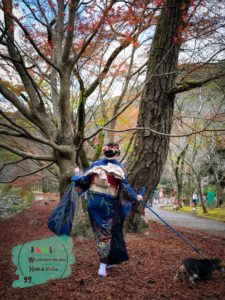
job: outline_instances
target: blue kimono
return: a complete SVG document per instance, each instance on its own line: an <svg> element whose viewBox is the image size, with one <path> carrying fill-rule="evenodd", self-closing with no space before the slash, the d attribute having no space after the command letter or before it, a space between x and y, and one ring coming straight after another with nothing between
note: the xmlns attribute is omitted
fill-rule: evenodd
<svg viewBox="0 0 225 300"><path fill-rule="evenodd" d="M101 168L114 167L124 171L124 167L115 159L111 159L103 158L93 163L87 170L83 176L75 175L70 179L75 182L75 187L80 188L83 192L88 190L88 202L87 206L91 224L97 245L98 254L100 258L100 262L110 264L117 264L122 262L128 260L128 257L122 229L126 216L132 207L131 203L137 201L137 195L128 182L127 176L125 173L123 178L112 179L108 189L98 189L93 183L95 175L95 170L101 167ZM118 188L118 192L113 192ZM109 193L103 191L110 191Z"/></svg>

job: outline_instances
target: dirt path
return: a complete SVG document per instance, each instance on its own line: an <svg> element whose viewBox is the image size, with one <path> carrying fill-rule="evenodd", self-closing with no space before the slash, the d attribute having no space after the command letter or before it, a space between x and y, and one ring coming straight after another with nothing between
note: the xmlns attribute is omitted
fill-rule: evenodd
<svg viewBox="0 0 225 300"><path fill-rule="evenodd" d="M15 268L12 262L11 251L14 246L53 235L47 228L46 221L55 204L44 205L46 204L39 202L32 207L11 218L0 223L0 293L0 299L8 300L17 299L48 300L52 299L93 300L125 300L130 299L134 300L141 299L145 300L156 299L182 299L189 300L224 299L225 291L225 273L215 272L210 280L206 282L198 282L194 288L190 288L185 280L175 285L173 283L173 277L182 259L186 257L195 256L186 245L163 226L155 222L150 222L149 227L143 235L127 234L126 238L127 246L130 258L128 262L108 271L108 277L103 279L97 277L98 261L94 239L73 238L74 244L73 252L77 260L72 267L72 274L65 279L51 280L44 284L26 288L12 288L12 282L16 279ZM185 232L185 236L208 256L225 259L225 239L220 237L216 238L206 237L197 231L193 233Z"/></svg>
<svg viewBox="0 0 225 300"><path fill-rule="evenodd" d="M153 209L158 215L164 219L171 225L182 227L188 229L195 229L206 232L208 234L212 234L220 236L225 238L225 222L218 221L207 219L197 217L191 214L186 214L178 211L174 212L170 212L164 209L160 209L160 207L153 207ZM148 209L146 209L145 212L147 219L150 220L158 221L160 222L158 218Z"/></svg>

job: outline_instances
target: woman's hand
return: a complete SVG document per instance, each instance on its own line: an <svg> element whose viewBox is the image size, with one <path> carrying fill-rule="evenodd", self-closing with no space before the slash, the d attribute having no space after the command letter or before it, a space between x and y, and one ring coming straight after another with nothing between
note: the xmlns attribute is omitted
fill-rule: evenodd
<svg viewBox="0 0 225 300"><path fill-rule="evenodd" d="M78 168L77 166L74 170L74 172L75 174L80 172L79 166Z"/></svg>
<svg viewBox="0 0 225 300"><path fill-rule="evenodd" d="M139 202L143 200L143 196L141 195L137 195L137 201Z"/></svg>

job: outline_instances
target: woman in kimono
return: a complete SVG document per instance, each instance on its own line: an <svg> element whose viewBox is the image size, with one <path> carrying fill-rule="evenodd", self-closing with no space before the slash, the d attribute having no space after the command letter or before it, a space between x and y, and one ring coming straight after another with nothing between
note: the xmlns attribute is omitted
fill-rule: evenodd
<svg viewBox="0 0 225 300"><path fill-rule="evenodd" d="M98 276L105 276L107 275L106 271L107 265L117 264L122 262L128 260L128 257L122 229L125 218L131 207L131 203L137 201L141 201L143 198L134 191L129 184L123 165L116 160L116 157L120 155L119 145L114 143L108 143L103 149L104 158L101 159L93 163L86 171L83 176L75 175L70 179L75 181L76 186L81 188L83 191L88 189L88 203L87 207L91 224L97 245L97 249L100 260L100 264L98 272ZM79 173L79 168L77 168L75 173Z"/></svg>

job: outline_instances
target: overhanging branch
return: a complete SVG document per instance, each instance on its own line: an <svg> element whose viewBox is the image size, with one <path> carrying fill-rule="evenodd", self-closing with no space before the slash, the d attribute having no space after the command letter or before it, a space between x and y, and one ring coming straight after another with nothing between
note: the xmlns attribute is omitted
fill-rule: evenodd
<svg viewBox="0 0 225 300"><path fill-rule="evenodd" d="M170 89L168 92L168 94L175 94L183 92L188 91L195 88L200 87L205 84L213 80L215 80L225 76L225 73L221 73L219 74L218 74L206 79L198 81L196 80L195 82L194 80L190 81L186 81L179 85Z"/></svg>
<svg viewBox="0 0 225 300"><path fill-rule="evenodd" d="M119 132L136 131L140 130L143 131L149 131L156 134L157 135L172 137L185 137L204 132L211 132L215 131L216 132L225 132L225 128L218 129L212 128L208 128L207 129L208 125L203 128L203 129L187 133L179 135L163 133L164 132L159 132L151 128L147 127L139 127L129 128L122 130L113 129L105 127L103 127L99 128L99 131L103 131L102 130L106 131ZM85 140L89 138L90 137L86 138L85 139Z"/></svg>
<svg viewBox="0 0 225 300"><path fill-rule="evenodd" d="M28 158L23 158L16 161L7 163L5 163L0 167L0 172L7 166L9 165L13 165L21 162L27 159Z"/></svg>
<svg viewBox="0 0 225 300"><path fill-rule="evenodd" d="M0 114L9 122L14 126L12 126L5 124L1 124L0 122L0 125L8 127L18 132L19 133L9 132L5 133L0 131L0 133L4 134L8 134L12 136L22 137L33 140L35 142L50 146L51 147L55 150L65 153L69 153L70 151L69 147L68 147L65 145L59 145L54 142L55 141L45 139L45 138L39 136L35 136L22 126L18 124L15 121L11 120L0 108Z"/></svg>
<svg viewBox="0 0 225 300"><path fill-rule="evenodd" d="M35 174L47 168L51 167L54 163L53 161L52 163L48 164L48 165L41 168L39 168L39 169L29 173L23 175L19 175L17 176L13 179L9 181L4 181L6 182L1 181L0 183L11 183L17 180L18 178L25 177Z"/></svg>
<svg viewBox="0 0 225 300"><path fill-rule="evenodd" d="M54 156L42 155L37 155L23 151L3 143L0 143L0 147L1 147L7 150L20 156L24 158L28 158L37 160L48 161L55 161L55 160Z"/></svg>

